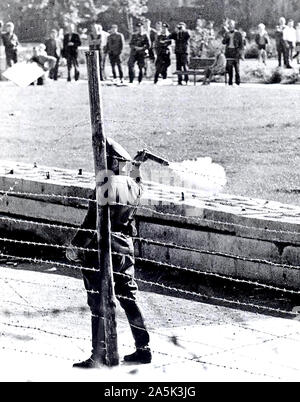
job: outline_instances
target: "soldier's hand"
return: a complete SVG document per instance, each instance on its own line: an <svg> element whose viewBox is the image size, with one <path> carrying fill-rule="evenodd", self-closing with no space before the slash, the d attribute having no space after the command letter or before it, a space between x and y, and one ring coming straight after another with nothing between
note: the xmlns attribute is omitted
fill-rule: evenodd
<svg viewBox="0 0 300 402"><path fill-rule="evenodd" d="M147 151L147 150L143 149L145 150L142 150L138 151L136 157L135 155L134 159L136 162L142 162L140 163L146 162L148 158Z"/></svg>
<svg viewBox="0 0 300 402"><path fill-rule="evenodd" d="M81 261L79 254L79 250L74 247L71 244L68 249L66 251L66 256L67 260L71 262L80 263Z"/></svg>

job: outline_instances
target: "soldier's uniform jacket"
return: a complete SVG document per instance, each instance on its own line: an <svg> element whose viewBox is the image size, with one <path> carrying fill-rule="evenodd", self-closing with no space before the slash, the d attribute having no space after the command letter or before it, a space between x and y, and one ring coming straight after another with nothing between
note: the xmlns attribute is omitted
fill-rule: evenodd
<svg viewBox="0 0 300 402"><path fill-rule="evenodd" d="M136 207L138 207L142 193L142 185L137 183L134 179L128 176L121 176L117 175L110 178L107 186L100 191L108 191L108 203L110 203L112 239L112 251L126 255L134 256L134 250L132 236L136 235L136 231L134 221L134 216L136 212ZM97 248L97 234L85 233L79 231L72 242L72 245L87 248ZM91 200L89 207L88 212L81 228L88 229L96 229L96 216L97 210L96 203ZM96 199L96 189L91 199ZM115 204L123 204L121 205L113 205Z"/></svg>
<svg viewBox="0 0 300 402"><path fill-rule="evenodd" d="M107 40L106 51L106 52L111 55L119 56L122 52L124 45L124 36L120 33L111 33Z"/></svg>
<svg viewBox="0 0 300 402"><path fill-rule="evenodd" d="M146 55L150 47L150 43L149 38L147 34L143 34L138 33L134 34L133 34L130 44L131 52L135 54L142 55ZM141 48L143 49L141 50L137 50L136 47Z"/></svg>
<svg viewBox="0 0 300 402"><path fill-rule="evenodd" d="M169 46L170 46L172 42L171 39L168 38L169 35L165 35L161 34L157 36L155 43L155 49L158 57L162 55L169 54L170 52Z"/></svg>
<svg viewBox="0 0 300 402"><path fill-rule="evenodd" d="M178 32L173 32L169 37L169 39L173 39L175 42L175 53L178 54L188 54L189 50L189 45L190 35L188 31L180 31Z"/></svg>

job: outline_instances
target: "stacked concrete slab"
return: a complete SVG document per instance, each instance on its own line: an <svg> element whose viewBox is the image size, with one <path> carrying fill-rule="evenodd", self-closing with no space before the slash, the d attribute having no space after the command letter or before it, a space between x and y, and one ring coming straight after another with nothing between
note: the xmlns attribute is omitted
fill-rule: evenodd
<svg viewBox="0 0 300 402"><path fill-rule="evenodd" d="M235 278L258 281L268 284L300 290L300 207L282 204L275 202L221 194L215 196L195 193L174 187L170 193L170 188L159 184L146 182L141 208L137 212L138 238L145 239L136 241L136 253L138 257L189 269L220 274ZM0 169L0 212L2 218L9 217L13 220L0 219L1 232L10 236L21 233L50 243L67 244L76 230L71 228L61 229L45 226L35 225L30 221L78 227L83 220L94 185L94 179L91 173L28 165L11 162L2 162Z"/></svg>

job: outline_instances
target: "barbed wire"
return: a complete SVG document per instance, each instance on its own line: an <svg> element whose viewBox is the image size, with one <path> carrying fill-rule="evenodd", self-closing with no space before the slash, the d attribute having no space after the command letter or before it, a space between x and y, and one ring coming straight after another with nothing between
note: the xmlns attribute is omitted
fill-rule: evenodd
<svg viewBox="0 0 300 402"><path fill-rule="evenodd" d="M53 224L34 221L30 220L13 218L0 216L0 221L5 221L13 223L18 223L30 225L46 227L51 229L66 230L73 230L79 232L84 232L96 234L98 232L95 230L91 229L87 229L79 227L64 225Z"/></svg>
<svg viewBox="0 0 300 402"><path fill-rule="evenodd" d="M175 218L177 219L179 218L198 223L210 223L225 226L261 231L268 233L281 234L289 234L293 235L300 236L300 232L286 230L282 230L263 228L258 227L249 225L245 225L232 222L221 221L212 219L202 218L167 212L162 212L158 211L154 208L147 207L143 205L139 205L131 206L130 205L118 202L111 202L110 205L113 206L123 206L128 208L132 208L145 211L158 216ZM97 200L89 198L83 197L56 194L38 193L24 192L7 190L6 192L0 190L0 194L3 193L7 196L41 197L44 198L53 198L69 200L81 201L87 203L97 203ZM143 202L143 199L140 200Z"/></svg>
<svg viewBox="0 0 300 402"><path fill-rule="evenodd" d="M269 374L262 373L249 370L245 369L241 367L237 367L210 362L203 361L203 357L207 357L209 356L197 357L190 357L186 356L178 355L171 353L162 352L152 348L152 352L158 355L171 357L172 359L177 358L181 359L183 361L188 361L194 363L198 363L204 365L211 365L217 367L231 370L240 371L250 375L281 379L281 377L275 377ZM62 338L78 340L90 341L90 338L80 337L76 337L70 336L63 334L45 330L37 327L32 327L28 326L18 325L7 323L0 323L9 327L13 327L28 330L33 330L47 334L60 337ZM1 349L4 350L11 350L22 353L37 355L41 355L45 357L58 359L63 360L73 361L73 359L68 358L48 353L42 353L34 351L30 351L23 349L13 348L9 347L9 348L3 346ZM166 366L166 363L162 366L154 366L154 369L157 369ZM128 346L128 344L122 343L122 346ZM202 344L211 347L214 345L210 345ZM222 351L218 352L222 354ZM174 364L174 361L171 362Z"/></svg>
<svg viewBox="0 0 300 402"><path fill-rule="evenodd" d="M227 258L267 265L276 267L281 268L293 270L299 270L300 266L290 265L291 264L276 263L267 260L261 259L255 259L248 257L233 255L225 253L191 248L170 243L159 242L141 238L136 238L136 240L146 241L145 242L152 243L166 247L172 247L193 252L198 252L198 253ZM46 243L30 241L12 239L8 238L0 237L0 241L5 242L17 244L22 244L31 246L42 247L56 248L62 250L75 249L79 251L83 251L89 253L98 253L98 250L90 248L81 247L73 245L61 245L50 243ZM145 258L139 257L135 258L140 261L151 263L162 266L166 266L187 271L199 273L199 271L193 269L170 264L166 262L162 262ZM113 252L112 255L117 255L124 256L125 254ZM205 271L201 271L201 273L210 275L213 274ZM259 286L259 282L252 282L252 284ZM285 292L288 289L280 289Z"/></svg>
<svg viewBox="0 0 300 402"><path fill-rule="evenodd" d="M70 361L72 361L74 360L68 357L55 355L53 354L43 352L31 351L24 349L20 349L16 348L9 346L11 347L4 346L0 346L0 350L1 349L5 351L12 351L14 352L28 354L37 356L41 356L54 359Z"/></svg>
<svg viewBox="0 0 300 402"><path fill-rule="evenodd" d="M224 298L213 296L177 288L169 286L156 282L148 281L136 278L136 281L145 284L152 286L156 286L160 288L165 290L182 294L199 298L202 298L220 303L226 303L231 305L235 305L241 307L261 310L270 312L278 314L284 314L289 315L298 316L299 314L293 311L289 311L270 307L257 305L252 303L241 302L237 300L231 300ZM92 268L88 268L66 264L59 263L56 265L71 268L79 269L85 271L100 272L97 270ZM38 259L34 259L27 257L23 260L35 263L43 263L50 264L55 266L57 262ZM113 274L128 277L128 275L116 272ZM123 254L117 253L112 253L114 254L123 256ZM21 261L24 257L19 257ZM9 255L3 255L7 257Z"/></svg>

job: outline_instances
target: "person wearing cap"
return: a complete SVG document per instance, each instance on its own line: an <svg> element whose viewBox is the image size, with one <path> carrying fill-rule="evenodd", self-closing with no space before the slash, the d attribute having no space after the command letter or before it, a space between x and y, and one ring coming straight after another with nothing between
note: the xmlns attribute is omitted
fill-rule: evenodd
<svg viewBox="0 0 300 402"><path fill-rule="evenodd" d="M144 32L143 23L139 22L137 25L137 33L133 34L130 42L130 54L128 62L129 78L130 83L133 83L135 76L134 67L137 62L139 70L138 82L141 83L143 78L145 65L145 59L148 53L150 46L150 41L147 34Z"/></svg>
<svg viewBox="0 0 300 402"><path fill-rule="evenodd" d="M106 51L109 57L110 62L112 69L113 77L115 81L117 79L116 66L118 67L119 76L121 84L123 81L123 76L124 76L122 68L121 55L124 48L124 44L125 42L123 34L119 33L117 25L112 25L111 29L111 33L107 40Z"/></svg>
<svg viewBox="0 0 300 402"><path fill-rule="evenodd" d="M6 59L6 63L8 68L11 67L18 62L18 51L19 41L17 36L14 32L14 25L11 21L6 24L6 32L1 34L3 45L5 49Z"/></svg>
<svg viewBox="0 0 300 402"><path fill-rule="evenodd" d="M188 70L188 60L189 48L190 34L186 29L186 25L184 22L180 22L177 27L176 31L171 34L168 38L175 41L176 66L177 71L182 71L184 72ZM178 85L182 85L182 75L178 73ZM185 81L188 85L189 78L187 74L185 74Z"/></svg>
<svg viewBox="0 0 300 402"><path fill-rule="evenodd" d="M226 46L225 51L225 55L227 60L227 64L226 69L228 73L229 77L229 85L232 86L233 84L233 72L235 69L235 76L236 84L240 86L240 59L243 57L244 43L242 35L235 27L235 20L229 20L228 27L228 32L225 33L222 43Z"/></svg>
<svg viewBox="0 0 300 402"><path fill-rule="evenodd" d="M156 68L154 80L155 85L157 83L160 75L161 75L163 79L167 79L167 72L168 68L171 64L171 60L170 53L171 55L170 46L172 42L169 38L168 24L163 22L161 32L157 37L154 46L157 58L156 59Z"/></svg>
<svg viewBox="0 0 300 402"><path fill-rule="evenodd" d="M58 37L58 32L56 29L52 29L50 33L50 38L49 38L45 41L46 51L47 55L50 56L54 57L56 60L55 66L50 70L49 74L49 78L55 80L55 82L58 78L58 75L59 65L62 49L62 43L60 39Z"/></svg>
<svg viewBox="0 0 300 402"><path fill-rule="evenodd" d="M142 185L139 168L141 162L145 160L143 152L139 152L134 163L126 150L118 143L108 137L107 142L107 157L108 169L111 173L108 182L108 189L111 219L112 239L112 258L114 275L115 293L127 316L135 342L136 350L133 354L124 357L125 362L146 364L151 362L152 356L149 346L150 337L145 325L142 313L136 301L137 286L134 276L134 249L132 237L136 232L134 221L134 216L142 194ZM75 368L96 368L101 364L100 357L98 336L100 308L100 294L91 291L99 292L99 281L98 274L93 271L83 269L82 272L85 286L88 293L88 302L92 315L92 355L88 360L74 365ZM71 242L71 246L65 255L69 261L80 263L85 267L98 268L98 255L94 252L81 252L77 248L97 249L97 233L79 230ZM95 190L81 229L96 230L97 208L95 202L96 194Z"/></svg>

